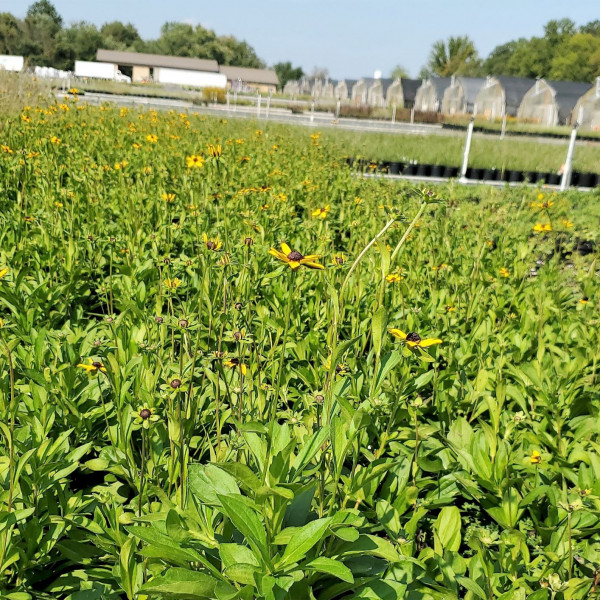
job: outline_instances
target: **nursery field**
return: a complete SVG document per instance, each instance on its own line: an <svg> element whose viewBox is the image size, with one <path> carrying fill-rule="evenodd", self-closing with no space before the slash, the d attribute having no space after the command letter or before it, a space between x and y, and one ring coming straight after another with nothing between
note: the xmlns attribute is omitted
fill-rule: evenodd
<svg viewBox="0 0 600 600"><path fill-rule="evenodd" d="M177 114L90 107L74 98L45 108L30 107L3 122L0 150L0 598L10 600L203 600L418 600L555 600L593 598L600 594L600 193L556 194L533 188L464 188L452 183L430 190L353 174L345 162L349 142L313 131Z"/></svg>

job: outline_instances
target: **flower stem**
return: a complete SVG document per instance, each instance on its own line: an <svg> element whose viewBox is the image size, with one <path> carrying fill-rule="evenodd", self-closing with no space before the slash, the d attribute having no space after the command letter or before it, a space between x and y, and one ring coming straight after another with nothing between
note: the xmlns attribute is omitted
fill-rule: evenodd
<svg viewBox="0 0 600 600"><path fill-rule="evenodd" d="M142 502L144 483L145 466L146 458L146 429L142 427L142 444L141 461L140 478L139 493L138 512L138 516L141 517L142 513Z"/></svg>

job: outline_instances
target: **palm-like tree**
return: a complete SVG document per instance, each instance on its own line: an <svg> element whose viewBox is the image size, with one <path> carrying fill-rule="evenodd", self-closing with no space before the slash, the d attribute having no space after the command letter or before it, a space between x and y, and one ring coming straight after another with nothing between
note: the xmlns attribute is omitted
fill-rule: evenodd
<svg viewBox="0 0 600 600"><path fill-rule="evenodd" d="M447 77L453 75L464 75L473 74L479 65L478 54L472 41L467 36L451 37L446 41L442 40L435 42L432 48L428 64L429 71L438 76Z"/></svg>

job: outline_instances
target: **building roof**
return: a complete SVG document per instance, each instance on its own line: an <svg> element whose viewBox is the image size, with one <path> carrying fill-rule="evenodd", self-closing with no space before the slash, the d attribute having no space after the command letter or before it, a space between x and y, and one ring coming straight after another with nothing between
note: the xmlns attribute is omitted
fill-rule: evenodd
<svg viewBox="0 0 600 600"><path fill-rule="evenodd" d="M221 73L225 74L228 80L241 80L246 83L253 83L273 85L279 85L279 80L275 71L268 69L261 69L221 65L219 69Z"/></svg>
<svg viewBox="0 0 600 600"><path fill-rule="evenodd" d="M216 60L185 57L170 56L144 53L98 49L96 59L101 62L105 62L128 66L136 66L157 67L209 72L219 72L219 66Z"/></svg>
<svg viewBox="0 0 600 600"><path fill-rule="evenodd" d="M401 79L402 86L404 99L405 103L410 102L414 103L416 98L416 94L418 89L422 84L422 80L416 79Z"/></svg>
<svg viewBox="0 0 600 600"><path fill-rule="evenodd" d="M450 77L431 77L423 82L422 86L430 85L434 87L437 97L441 99L443 96L445 91L450 85L452 81Z"/></svg>
<svg viewBox="0 0 600 600"><path fill-rule="evenodd" d="M494 80L498 82L504 90L506 106L517 110L520 104L528 90L535 84L535 80L526 78L507 76L497 76L491 77L488 81L493 82Z"/></svg>
<svg viewBox="0 0 600 600"><path fill-rule="evenodd" d="M483 86L486 82L486 79L482 78L478 78L464 77L456 77L455 82L458 86L459 84L463 90L465 101L469 104L473 104L475 101L477 95Z"/></svg>
<svg viewBox="0 0 600 600"><path fill-rule="evenodd" d="M559 123L568 123L573 110L579 99L594 86L590 83L586 83L565 81L557 81L543 80L555 93L555 100L558 110Z"/></svg>

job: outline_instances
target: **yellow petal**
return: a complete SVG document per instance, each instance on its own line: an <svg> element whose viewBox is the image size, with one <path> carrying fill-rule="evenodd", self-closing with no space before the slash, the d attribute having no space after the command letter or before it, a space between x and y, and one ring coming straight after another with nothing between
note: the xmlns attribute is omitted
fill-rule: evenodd
<svg viewBox="0 0 600 600"><path fill-rule="evenodd" d="M300 262L291 260L286 260L292 270L297 271L299 268L301 264Z"/></svg>
<svg viewBox="0 0 600 600"><path fill-rule="evenodd" d="M247 372L247 368L245 364L241 364L240 367L242 375L244 375L245 376Z"/></svg>
<svg viewBox="0 0 600 600"><path fill-rule="evenodd" d="M422 347L425 348L434 345L443 343L441 339L434 338L430 338L428 339L423 340L418 344Z"/></svg>
<svg viewBox="0 0 600 600"><path fill-rule="evenodd" d="M77 366L77 367L85 369L87 371L91 371L96 370L94 369L96 368L91 365L79 363Z"/></svg>
<svg viewBox="0 0 600 600"><path fill-rule="evenodd" d="M274 248L271 248L268 253L280 260L287 261L287 256L282 253Z"/></svg>
<svg viewBox="0 0 600 600"><path fill-rule="evenodd" d="M398 329L390 329L389 332L391 334L395 337L399 339L404 340L406 339L406 333Z"/></svg>
<svg viewBox="0 0 600 600"><path fill-rule="evenodd" d="M300 263L309 268L321 270L324 270L325 267L319 263L318 263L311 261L306 261L304 258Z"/></svg>
<svg viewBox="0 0 600 600"><path fill-rule="evenodd" d="M320 255L308 255L303 257L303 261L313 262L319 258L320 258Z"/></svg>
<svg viewBox="0 0 600 600"><path fill-rule="evenodd" d="M292 251L288 244L284 242L282 243L281 244L281 248L282 252L285 254L286 258Z"/></svg>
<svg viewBox="0 0 600 600"><path fill-rule="evenodd" d="M3 269L0 269L0 279L4 277L9 271L8 267Z"/></svg>
<svg viewBox="0 0 600 600"><path fill-rule="evenodd" d="M408 341L407 344L409 348L413 348L420 345L422 344L420 342Z"/></svg>

